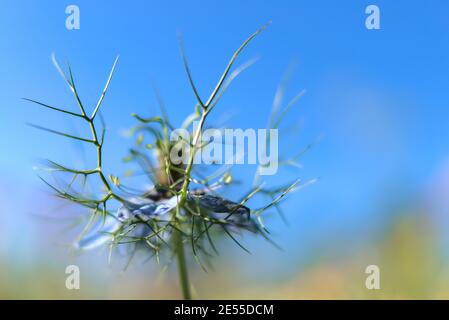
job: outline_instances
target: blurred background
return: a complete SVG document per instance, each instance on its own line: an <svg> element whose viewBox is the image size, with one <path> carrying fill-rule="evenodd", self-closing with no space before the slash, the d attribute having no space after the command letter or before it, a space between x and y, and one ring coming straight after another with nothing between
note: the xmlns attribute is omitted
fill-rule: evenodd
<svg viewBox="0 0 449 320"><path fill-rule="evenodd" d="M52 65L50 57L53 51L62 64L70 60L83 102L93 108L102 90L114 58L120 53L120 61L102 108L108 128L105 149L105 171L117 174L127 169L121 160L133 142L122 133L136 122L129 114L136 112L145 116L159 115L159 111L151 83L156 83L165 101L171 121L178 126L192 112L195 100L182 65L177 39L181 33L192 72L201 95L208 96L233 52L248 35L271 19L272 25L247 48L237 65L256 57L258 62L236 80L214 112L212 121L224 121L232 128L265 128L277 87L287 76L286 101L305 88L307 92L290 112L280 136L282 154L291 155L318 140L302 158L300 169L287 168L267 181L274 185L285 183L297 176L305 180L319 178L318 182L293 194L281 205L289 223L274 215L265 221L282 252L261 239L245 236L241 241L252 251L249 256L228 239L219 242L220 254L213 263L214 269L205 274L193 260L189 268L196 298L321 299L449 298L449 129L449 75L449 4L445 1L305 1L82 1L0 1L0 298L57 299L163 299L180 297L176 275L170 266L166 271L153 260L137 259L125 270L120 256L108 263L107 250L98 250L79 255L72 254L68 247L81 228L77 224L87 214L83 209L57 200L39 179L34 168L44 157L66 164L81 165L86 154L80 145L29 127L26 121L70 132L80 132L82 125L71 119L21 100L26 97L73 110L77 107L71 93ZM253 166L235 168L234 177L243 182L227 191L230 198L237 197L251 181ZM81 290L67 290L65 268L71 264L79 265L81 272ZM380 7L381 30L367 30L365 9L370 3ZM379 265L381 290L368 290L365 286L367 265ZM80 30L67 30L65 9L72 3L80 8Z"/></svg>

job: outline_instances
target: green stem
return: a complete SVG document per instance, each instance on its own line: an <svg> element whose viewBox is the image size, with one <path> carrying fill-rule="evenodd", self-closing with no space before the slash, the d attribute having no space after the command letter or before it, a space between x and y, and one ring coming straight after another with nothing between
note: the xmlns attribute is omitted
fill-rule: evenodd
<svg viewBox="0 0 449 320"><path fill-rule="evenodd" d="M178 271L180 284L182 291L184 301L185 300L191 300L190 284L189 284L187 267L186 262L184 251L184 246L182 242L182 238L180 232L177 230L173 230L172 240L176 254L178 267Z"/></svg>
<svg viewBox="0 0 449 320"><path fill-rule="evenodd" d="M194 159L197 149L197 145L201 135L203 127L209 111L205 111L202 115L199 122L198 126L194 134L192 142L193 147L191 151L189 156L189 160L185 172L185 178L180 192L181 196L179 203L179 206L183 206L187 198L187 194L190 181L190 176L193 166Z"/></svg>

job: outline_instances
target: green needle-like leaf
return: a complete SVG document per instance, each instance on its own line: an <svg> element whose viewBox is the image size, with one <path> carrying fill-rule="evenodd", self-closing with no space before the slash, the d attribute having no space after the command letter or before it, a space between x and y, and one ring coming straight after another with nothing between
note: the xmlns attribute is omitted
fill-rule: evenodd
<svg viewBox="0 0 449 320"><path fill-rule="evenodd" d="M119 57L118 55L115 60L111 70L106 84L100 97L92 114L91 119L92 120L94 120L97 113L102 103L111 81L117 64Z"/></svg>
<svg viewBox="0 0 449 320"><path fill-rule="evenodd" d="M252 40L264 30L266 29L271 22L270 22L263 26L246 39L240 47L236 50L231 58L215 88L211 94L205 105L206 108L210 105L219 91L225 80L232 66L237 58L243 50L251 41Z"/></svg>
<svg viewBox="0 0 449 320"><path fill-rule="evenodd" d="M54 110L60 112L68 114L74 116L78 117L83 118L83 115L77 113L62 109L54 107L51 106L40 102L32 99L24 98L22 99L42 106L46 108Z"/></svg>
<svg viewBox="0 0 449 320"><path fill-rule="evenodd" d="M188 63L183 46L181 38L179 38L179 45L182 58L184 65L185 70L188 76L189 81L196 98L200 106L204 109L206 108L206 107L202 100L194 83L193 79Z"/></svg>
<svg viewBox="0 0 449 320"><path fill-rule="evenodd" d="M27 123L27 125L28 125L35 128L40 130L47 131L47 132L62 136L73 139L90 143L94 143L95 141L93 140L75 136L62 132L51 129L37 125L31 123Z"/></svg>

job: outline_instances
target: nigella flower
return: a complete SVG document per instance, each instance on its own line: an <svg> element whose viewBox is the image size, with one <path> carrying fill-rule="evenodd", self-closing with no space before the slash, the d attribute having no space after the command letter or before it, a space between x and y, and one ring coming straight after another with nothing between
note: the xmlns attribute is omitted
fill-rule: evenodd
<svg viewBox="0 0 449 320"><path fill-rule="evenodd" d="M205 194L198 194L192 193L194 194L189 195L189 199L191 202L198 203L200 207L204 208L216 213L234 213L238 215L245 215L249 218L250 213L250 209L243 205L235 203L229 200L223 198L216 195L204 193Z"/></svg>
<svg viewBox="0 0 449 320"><path fill-rule="evenodd" d="M91 229L87 234L83 236L73 244L74 249L79 250L89 250L94 249L103 245L111 241L112 237L111 234L119 229L122 223L115 218L107 216L104 221L98 221Z"/></svg>
<svg viewBox="0 0 449 320"><path fill-rule="evenodd" d="M157 221L168 220L167 216L177 205L179 201L179 196L174 196L168 199L162 199L158 201L154 201L146 197L136 197L128 199L117 211L116 216L107 216L104 222L98 223L91 229L89 233L79 239L74 245L75 248L81 250L88 250L96 248L113 240L113 233L120 229L124 225L137 221L146 222L157 219ZM202 190L195 190L188 195L188 202L194 206L198 206L203 210L210 211L215 219L221 219L226 218L230 228L234 231L242 228L257 232L256 224L250 220L250 209L245 206L212 194ZM137 236L145 236L143 228L137 228L131 233ZM229 215L225 217L219 217L219 213L228 213Z"/></svg>
<svg viewBox="0 0 449 320"><path fill-rule="evenodd" d="M127 200L127 202L120 207L117 212L117 218L123 222L138 218L139 219L147 220L154 217L162 217L169 213L178 203L180 197L174 196L169 199L163 199L158 201L154 201L147 198L139 197L141 198L132 198Z"/></svg>
<svg viewBox="0 0 449 320"><path fill-rule="evenodd" d="M268 189L259 184L260 166L256 171L253 185L240 202L234 202L218 195L213 187L232 183L231 173L219 171L209 175L207 170L194 170L202 167L195 162L195 155L207 145L200 139L209 115L234 78L249 65L243 66L231 72L231 68L244 47L263 30L264 26L251 35L235 52L214 89L207 100L203 101L195 88L186 59L183 53L184 65L198 102L194 111L182 124L183 129L192 128L190 153L185 162L176 164L170 156L183 151L169 138L175 130L161 102L162 117L156 116L145 118L133 115L139 122L131 131L131 135L137 134L136 143L123 160L127 162L132 161L139 165L139 172L123 175L124 178L143 173L155 187L148 193L134 192L138 187L124 184L119 177L105 172L103 149L106 127L99 111L116 67L119 58L115 60L104 89L96 105L91 112L85 108L78 93L70 65L68 76L53 58L53 62L74 95L80 110L76 112L55 107L30 99L26 99L45 108L81 119L89 127L90 137L80 136L35 125L32 126L57 135L83 142L96 150L96 166L78 169L48 160L50 174L60 174L71 180L62 179L56 186L41 178L55 193L58 197L77 204L89 210L95 223L74 245L75 249L88 250L108 243L111 250L121 245L133 250L142 247L159 261L159 252L164 249L168 257L176 257L183 295L187 299L191 298L188 271L186 249L204 269L202 260L213 256L210 251L218 252L213 241L220 235L226 235L244 250L248 251L232 234L250 231L271 241L263 222L262 213L270 209L275 209L282 214L277 205L286 195L295 190L299 180L281 187ZM297 99L298 95L282 110L275 105L269 123L276 128L288 110ZM270 196L270 202L261 208L251 210L244 204L256 195ZM86 181L97 178L101 185L97 192L86 191ZM296 164L296 156L284 163ZM130 189L138 197L128 197ZM150 143L146 143L148 137L152 137ZM193 183L200 189L193 189ZM109 209L119 205L118 209Z"/></svg>

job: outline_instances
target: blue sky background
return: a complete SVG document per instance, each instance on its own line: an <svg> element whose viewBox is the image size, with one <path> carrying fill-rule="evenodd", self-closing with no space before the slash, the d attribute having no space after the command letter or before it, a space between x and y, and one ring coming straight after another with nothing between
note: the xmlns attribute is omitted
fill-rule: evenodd
<svg viewBox="0 0 449 320"><path fill-rule="evenodd" d="M306 179L320 177L320 182L292 196L284 205L291 225L284 228L276 218L271 222L277 239L288 251L288 255L276 254L261 241L251 245L267 266L261 270L269 273L272 265L289 270L286 259L294 259L294 267L319 250L348 252L377 233L394 217L383 215L385 208L398 202L419 202L432 182L445 170L448 157L449 83L449 3L445 1L203 1L75 1L81 12L81 30L68 31L65 27L65 7L73 2L59 1L1 1L0 6L0 192L0 212L2 219L0 252L9 258L30 259L34 251L34 240L40 237L28 215L40 208L46 191L32 169L40 157L67 163L79 161L79 149L72 143L25 126L26 121L66 130L79 130L80 125L63 116L22 101L23 96L76 110L71 94L51 63L50 56L54 51L61 63L69 59L73 67L81 96L87 105L95 105L115 56L120 53L119 65L103 105L103 112L109 127L106 149L106 166L113 172L122 169L120 161L131 143L119 134L135 122L129 115L134 111L148 117L159 112L151 86L152 79L156 82L164 98L173 122L179 124L192 110L195 100L181 62L176 34L182 34L191 69L200 92L205 98L213 87L232 53L247 36L271 19L272 25L251 44L239 60L238 65L254 57L261 58L235 82L216 111L215 119L230 113L232 127L261 128L265 126L276 88L291 64L295 66L287 93L287 99L303 89L308 91L286 121L300 129L295 136L282 137L286 152L298 150L322 135L321 141L303 159L304 169L282 174L274 183L297 175ZM381 12L381 30L366 30L365 25L365 7L369 4L379 5ZM440 226L447 227L447 219L442 214ZM269 253L280 259L268 259Z"/></svg>

